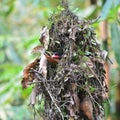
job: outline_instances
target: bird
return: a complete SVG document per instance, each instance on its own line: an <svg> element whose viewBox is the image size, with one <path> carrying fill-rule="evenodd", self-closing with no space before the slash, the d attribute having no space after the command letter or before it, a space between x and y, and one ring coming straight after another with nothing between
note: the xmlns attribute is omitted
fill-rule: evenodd
<svg viewBox="0 0 120 120"><path fill-rule="evenodd" d="M60 60L62 56L60 53L56 52L54 52L52 56L53 59L59 59Z"/></svg>
<svg viewBox="0 0 120 120"><path fill-rule="evenodd" d="M46 57L48 62L53 63L59 63L59 62L61 58L61 56L58 52L54 52L52 56L51 54L51 56L46 53L44 54Z"/></svg>

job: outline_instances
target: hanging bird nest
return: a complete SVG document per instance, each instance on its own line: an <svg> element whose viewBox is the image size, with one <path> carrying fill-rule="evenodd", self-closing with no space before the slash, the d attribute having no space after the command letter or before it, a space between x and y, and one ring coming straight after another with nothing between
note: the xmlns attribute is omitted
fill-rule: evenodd
<svg viewBox="0 0 120 120"><path fill-rule="evenodd" d="M30 97L30 104L35 105L37 96L41 95L44 100L44 108L43 119L46 120L95 120L104 120L104 111L103 104L104 98L108 98L106 94L108 91L105 81L105 73L104 65L106 56L107 57L106 52L101 50L100 46L96 40L96 34L94 30L91 26L97 19L93 20L81 20L74 14L68 9L68 6L63 6L59 12L53 14L49 21L51 24L50 28L45 27L42 29L41 38L39 39L43 46L38 46L33 49L33 53L39 52L41 56L37 58L24 69L23 76L22 84L23 88L25 88L32 84L34 84L33 90Z"/></svg>

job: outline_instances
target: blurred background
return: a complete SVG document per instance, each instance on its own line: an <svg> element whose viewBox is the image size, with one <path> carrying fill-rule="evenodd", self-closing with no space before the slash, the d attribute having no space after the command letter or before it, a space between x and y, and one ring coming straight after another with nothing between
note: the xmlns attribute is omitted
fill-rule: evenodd
<svg viewBox="0 0 120 120"><path fill-rule="evenodd" d="M29 97L32 87L26 88L28 89L23 90L21 86L22 74L24 67L37 56L31 54L32 49L39 44L38 40L40 36L40 33L42 26L46 26L50 24L48 19L57 8L58 5L60 5L60 0L0 0L0 120L33 120L34 116L33 113L33 109L28 106L29 102ZM69 0L69 6L72 11L81 19L94 19L100 15L100 19L93 25L97 34L97 39L101 44L103 49L108 51L110 59L114 62L112 63L114 64L106 63L105 67L107 72L107 82L110 92L109 94L110 106L107 100L104 104L105 108L105 120L120 120L120 0ZM42 105L38 108L41 112L43 109L43 105Z"/></svg>

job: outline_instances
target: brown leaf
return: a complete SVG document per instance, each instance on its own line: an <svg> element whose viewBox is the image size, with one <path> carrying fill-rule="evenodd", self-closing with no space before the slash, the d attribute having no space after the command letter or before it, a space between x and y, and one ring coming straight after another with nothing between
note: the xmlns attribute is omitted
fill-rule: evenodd
<svg viewBox="0 0 120 120"><path fill-rule="evenodd" d="M69 109L70 115L71 117L76 116L75 113L75 109L73 105L69 104L67 107L68 111Z"/></svg>
<svg viewBox="0 0 120 120"><path fill-rule="evenodd" d="M94 65L90 59L88 60L87 60L86 64L91 68L95 67L94 66Z"/></svg>
<svg viewBox="0 0 120 120"><path fill-rule="evenodd" d="M71 96L70 92L68 93L66 93L63 97L67 98Z"/></svg>
<svg viewBox="0 0 120 120"><path fill-rule="evenodd" d="M23 72L23 78L21 82L23 88L27 88L28 86L28 82L32 82L34 79L34 74L35 73L31 72L31 68L32 68L36 69L38 66L39 60L37 57L34 61L26 66Z"/></svg>
<svg viewBox="0 0 120 120"><path fill-rule="evenodd" d="M79 113L80 109L80 101L79 97L75 94L73 94L73 96L75 104L76 110L75 111Z"/></svg>
<svg viewBox="0 0 120 120"><path fill-rule="evenodd" d="M40 60L39 67L39 71L45 79L47 76L47 59L45 55L42 55Z"/></svg>
<svg viewBox="0 0 120 120"><path fill-rule="evenodd" d="M84 115L89 119L87 120L93 120L93 106L91 101L89 97L85 97L83 100L83 102L81 104L81 108L79 108L83 111Z"/></svg>
<svg viewBox="0 0 120 120"><path fill-rule="evenodd" d="M38 86L35 86L32 90L30 97L30 105L35 105L36 103L36 98L38 91Z"/></svg>
<svg viewBox="0 0 120 120"><path fill-rule="evenodd" d="M33 48L32 53L42 53L44 49L44 47L42 46L35 46L37 47Z"/></svg>
<svg viewBox="0 0 120 120"><path fill-rule="evenodd" d="M74 92L76 89L76 83L71 83L72 91Z"/></svg>
<svg viewBox="0 0 120 120"><path fill-rule="evenodd" d="M67 31L70 33L69 38L73 39L75 42L76 37L75 37L77 30L77 25L74 25L71 27L72 28Z"/></svg>
<svg viewBox="0 0 120 120"><path fill-rule="evenodd" d="M74 120L74 118L70 116L69 120Z"/></svg>
<svg viewBox="0 0 120 120"><path fill-rule="evenodd" d="M100 55L103 60L107 60L106 59L108 55L108 52L104 50L100 52Z"/></svg>
<svg viewBox="0 0 120 120"><path fill-rule="evenodd" d="M102 96L103 100L105 100L109 98L109 92L102 92Z"/></svg>
<svg viewBox="0 0 120 120"><path fill-rule="evenodd" d="M38 40L44 45L45 49L47 49L49 44L49 31L47 27L43 27L41 34L41 38Z"/></svg>
<svg viewBox="0 0 120 120"><path fill-rule="evenodd" d="M80 107L80 100L78 96L76 94L76 90L75 92L77 85L76 87L76 83L72 83L71 85L72 91L72 96L73 96L76 109L75 111L79 113Z"/></svg>

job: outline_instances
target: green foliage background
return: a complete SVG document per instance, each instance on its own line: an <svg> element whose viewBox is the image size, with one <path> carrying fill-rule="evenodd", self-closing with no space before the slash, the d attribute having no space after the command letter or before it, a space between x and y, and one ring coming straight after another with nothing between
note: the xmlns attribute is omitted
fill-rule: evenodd
<svg viewBox="0 0 120 120"><path fill-rule="evenodd" d="M29 96L32 88L31 87L23 91L21 86L22 72L25 65L32 61L34 57L31 53L32 48L39 44L38 38L39 39L41 27L45 25L49 25L48 18L52 15L53 11L58 10L57 7L61 1L58 0L0 0L0 120L23 120L21 119L29 120L33 120L33 110L28 106L29 102ZM101 42L99 27L101 21L107 19L109 24L109 42L110 56L112 56L115 62L113 51L115 54L115 58L120 66L120 39L119 41L120 35L120 30L119 26L120 22L120 0L98 0L97 5L90 5L88 0L69 0L70 9L81 18L92 19L96 18L98 15L102 15L98 22L94 24L95 29L97 33L98 40ZM107 115L115 112L114 95L115 90L113 86L117 84L114 82L115 78L114 78L117 74L117 69L119 66L111 69L111 102L113 107ZM112 43L111 41L112 38Z"/></svg>

